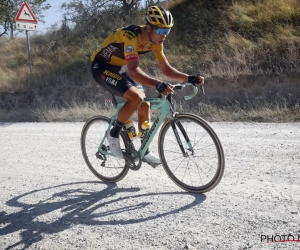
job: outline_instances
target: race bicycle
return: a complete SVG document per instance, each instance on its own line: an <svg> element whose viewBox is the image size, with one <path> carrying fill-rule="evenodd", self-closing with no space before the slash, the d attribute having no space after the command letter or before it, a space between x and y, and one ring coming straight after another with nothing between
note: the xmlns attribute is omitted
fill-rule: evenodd
<svg viewBox="0 0 300 250"><path fill-rule="evenodd" d="M114 95L113 98L116 104L116 113L111 117L100 115L92 117L86 122L82 130L81 137L81 148L84 159L87 165L93 174L101 180L105 182L116 182L121 180L125 177L129 170L139 170L142 164L145 160L143 158L159 129L158 142L158 150L162 165L169 176L178 186L187 191L197 193L203 193L209 191L218 185L221 179L225 168L225 159L223 149L220 140L212 128L205 120L200 117L190 113L176 112L173 106L172 95L153 98L144 98L144 102L149 102L152 104L151 109L156 109L159 111L157 116L150 129L144 138L143 143L139 146L135 147L135 143L130 139L125 128L121 131L120 137L121 147L123 153L124 159L115 157L110 150L108 141L106 137L106 131L110 130L117 119L119 111L124 104L124 102L117 103ZM198 89L189 83L182 83L173 85L176 92L188 85L193 86L193 94L184 97L184 100L189 100L196 96ZM157 166L148 162L153 167Z"/></svg>

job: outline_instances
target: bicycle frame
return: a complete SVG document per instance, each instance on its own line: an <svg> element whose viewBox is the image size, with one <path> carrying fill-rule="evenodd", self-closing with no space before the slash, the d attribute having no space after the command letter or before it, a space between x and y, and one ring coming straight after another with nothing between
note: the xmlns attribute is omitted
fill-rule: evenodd
<svg viewBox="0 0 300 250"><path fill-rule="evenodd" d="M124 107L124 103L117 103L114 99L116 111L112 117L97 115L88 119L84 125L81 134L81 150L85 161L88 167L95 176L104 182L113 183L120 181L126 176L129 170L137 171L145 163L156 169L157 164L145 156L147 149L152 142L156 133L160 130L156 138L158 142L158 150L160 162L170 179L181 188L189 192L198 193L202 193L207 192L217 186L220 181L224 172L225 164L225 158L223 149L220 141L217 135L207 122L203 119L195 114L184 112L176 112L171 94L160 98L146 98L142 101L153 104L151 109L157 109L158 114L149 131L145 136L141 146L138 139L136 143L131 140L124 126L120 134L121 147L123 154L122 160L111 153L111 149L108 141L106 137L112 126L114 126L120 111ZM185 100L191 99L193 95L189 96L183 96ZM181 87L173 85L175 90Z"/></svg>
<svg viewBox="0 0 300 250"><path fill-rule="evenodd" d="M151 127L138 151L139 157L143 158L147 150L154 138L158 130L165 120L165 119L174 120L173 112L171 107L169 101L166 100L166 96L162 96L161 98L144 98L143 102L158 103L158 104L152 106L150 110L160 109L159 113L156 118ZM116 104L116 111L109 124L107 131L109 131L117 117L121 107L126 103L124 102ZM178 143L179 144L183 154L185 154L180 137L178 133L174 123L171 123L176 138ZM106 133L98 148L101 154L108 155L112 155L112 153L102 150L102 146L104 141L106 137ZM189 96L184 97L185 100L189 100L193 98L197 94L198 88L194 87L194 92ZM193 152L193 148L185 132L184 135L189 147L189 150ZM184 85L180 84L181 85L175 85L182 88Z"/></svg>

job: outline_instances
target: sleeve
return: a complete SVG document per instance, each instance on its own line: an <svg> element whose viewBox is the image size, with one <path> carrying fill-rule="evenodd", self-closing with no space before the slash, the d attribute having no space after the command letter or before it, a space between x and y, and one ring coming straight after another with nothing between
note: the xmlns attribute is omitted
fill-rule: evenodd
<svg viewBox="0 0 300 250"><path fill-rule="evenodd" d="M132 32L128 30L124 30L122 36L124 43L124 56L126 61L127 61L139 58L138 57L138 53L137 49L138 43L136 35Z"/></svg>
<svg viewBox="0 0 300 250"><path fill-rule="evenodd" d="M160 61L166 60L166 57L163 51L163 45L159 45L155 46L154 44L153 49L153 51L155 54L157 62L162 62Z"/></svg>

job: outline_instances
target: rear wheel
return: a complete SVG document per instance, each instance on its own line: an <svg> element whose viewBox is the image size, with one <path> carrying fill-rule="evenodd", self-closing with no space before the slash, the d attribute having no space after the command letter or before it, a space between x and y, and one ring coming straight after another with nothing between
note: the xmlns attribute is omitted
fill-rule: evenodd
<svg viewBox="0 0 300 250"><path fill-rule="evenodd" d="M178 186L190 192L203 193L212 190L220 181L224 172L225 164L224 153L220 142L217 136L211 127L201 118L192 114L177 114L174 120L172 121L167 121L162 127L160 132L158 144L160 157L162 161L165 170L169 176ZM177 138L180 138L182 143L182 147L177 143ZM172 122L176 130L175 134L172 126Z"/></svg>
<svg viewBox="0 0 300 250"><path fill-rule="evenodd" d="M84 159L87 165L94 175L103 181L108 182L115 182L119 181L125 177L128 172L129 168L124 160L105 153L106 152L110 152L108 140L106 138L105 133L108 127L111 118L104 116L96 116L89 119L85 124L82 130L81 137L81 148ZM125 140L122 132L120 138L121 148L124 149L125 148L124 143ZM105 138L104 142L100 145L104 137Z"/></svg>

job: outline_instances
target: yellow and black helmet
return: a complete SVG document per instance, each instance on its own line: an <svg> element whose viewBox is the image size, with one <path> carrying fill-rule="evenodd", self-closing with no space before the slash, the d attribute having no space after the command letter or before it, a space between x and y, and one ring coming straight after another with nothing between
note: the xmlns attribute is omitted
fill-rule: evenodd
<svg viewBox="0 0 300 250"><path fill-rule="evenodd" d="M164 28L170 28L172 27L174 23L173 18L170 12L171 11L169 11L165 9L160 6L150 6L146 11L145 18L147 22L148 23L152 25Z"/></svg>

